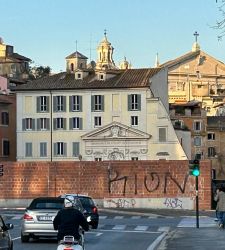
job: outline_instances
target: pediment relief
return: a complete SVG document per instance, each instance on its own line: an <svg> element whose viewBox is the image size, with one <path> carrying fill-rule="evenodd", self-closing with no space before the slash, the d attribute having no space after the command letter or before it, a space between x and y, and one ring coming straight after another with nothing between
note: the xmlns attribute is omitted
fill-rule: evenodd
<svg viewBox="0 0 225 250"><path fill-rule="evenodd" d="M111 123L98 129L92 131L82 136L82 139L85 140L90 140L94 139L98 140L107 139L117 139L115 140L122 139L147 139L151 138L151 135L141 131L127 126L117 122L113 122Z"/></svg>

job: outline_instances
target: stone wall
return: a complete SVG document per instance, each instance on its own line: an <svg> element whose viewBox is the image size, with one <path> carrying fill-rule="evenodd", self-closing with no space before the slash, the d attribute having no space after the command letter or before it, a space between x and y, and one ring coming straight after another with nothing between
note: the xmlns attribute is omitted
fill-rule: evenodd
<svg viewBox="0 0 225 250"><path fill-rule="evenodd" d="M58 196L65 193L80 193L90 195L97 201L99 206L110 207L132 207L157 208L194 209L195 205L195 177L188 175L188 161L172 161L161 160L157 161L133 161L91 162L76 161L74 162L53 162L49 163L43 162L1 162L4 166L4 175L0 177L0 186L1 190L0 195L0 208L11 203L21 206L35 197L44 196ZM199 191L200 209L211 209L211 166L209 161L201 161L201 174L199 178Z"/></svg>

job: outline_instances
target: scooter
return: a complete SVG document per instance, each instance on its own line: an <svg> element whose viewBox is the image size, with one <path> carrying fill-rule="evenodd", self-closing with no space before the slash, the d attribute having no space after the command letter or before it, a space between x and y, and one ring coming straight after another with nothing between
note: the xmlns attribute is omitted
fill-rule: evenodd
<svg viewBox="0 0 225 250"><path fill-rule="evenodd" d="M80 229L80 236L81 236L79 240L74 239L74 237L69 235L68 236L64 236L64 239L60 241L58 246L57 249L58 250L85 250L84 243L84 230ZM89 222L91 221L91 217L89 215L87 218L87 222Z"/></svg>

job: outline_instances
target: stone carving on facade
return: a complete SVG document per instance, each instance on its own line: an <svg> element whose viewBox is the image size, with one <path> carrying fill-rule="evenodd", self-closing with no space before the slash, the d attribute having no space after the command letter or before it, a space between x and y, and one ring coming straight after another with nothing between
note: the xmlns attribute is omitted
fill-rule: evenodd
<svg viewBox="0 0 225 250"><path fill-rule="evenodd" d="M109 153L108 158L110 160L124 160L125 158L124 153L118 150L120 149L117 148L113 148L113 151Z"/></svg>
<svg viewBox="0 0 225 250"><path fill-rule="evenodd" d="M86 150L86 154L89 155L91 155L93 152L93 150Z"/></svg>
<svg viewBox="0 0 225 250"><path fill-rule="evenodd" d="M142 148L144 149L140 149L141 154L147 154L148 150L146 147L146 149Z"/></svg>

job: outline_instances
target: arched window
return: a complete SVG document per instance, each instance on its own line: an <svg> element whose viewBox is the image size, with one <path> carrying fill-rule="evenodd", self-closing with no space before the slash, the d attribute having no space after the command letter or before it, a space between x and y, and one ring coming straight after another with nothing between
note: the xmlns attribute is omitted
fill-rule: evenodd
<svg viewBox="0 0 225 250"><path fill-rule="evenodd" d="M83 66L83 63L80 63L80 67L82 70Z"/></svg>
<svg viewBox="0 0 225 250"><path fill-rule="evenodd" d="M71 72L75 71L74 70L74 64L72 62L70 66Z"/></svg>

